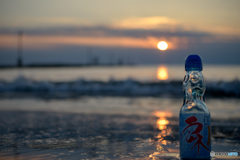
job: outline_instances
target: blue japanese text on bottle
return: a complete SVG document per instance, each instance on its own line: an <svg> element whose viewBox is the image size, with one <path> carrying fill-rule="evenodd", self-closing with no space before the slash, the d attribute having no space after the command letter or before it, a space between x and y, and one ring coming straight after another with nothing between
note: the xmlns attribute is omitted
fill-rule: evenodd
<svg viewBox="0 0 240 160"><path fill-rule="evenodd" d="M202 62L201 58L197 55L190 55L186 58L185 65L186 74L183 82L184 96L184 100L183 105L180 111L179 118L179 131L180 151L180 155L181 159L210 159L211 145L211 121L210 114L209 110L205 104L203 96L205 91L205 84L202 73Z"/></svg>

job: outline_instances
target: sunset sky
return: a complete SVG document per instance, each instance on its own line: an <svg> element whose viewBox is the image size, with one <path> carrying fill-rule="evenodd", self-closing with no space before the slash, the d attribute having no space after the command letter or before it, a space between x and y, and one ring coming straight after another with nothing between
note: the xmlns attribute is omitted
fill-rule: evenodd
<svg viewBox="0 0 240 160"><path fill-rule="evenodd" d="M172 0L164 1L156 0L142 1L138 0L126 1L127 0L117 1L103 0L99 1L65 0L44 0L40 1L32 0L2 0L0 3L0 64L16 64L18 37L18 32L23 30L23 56L25 64L36 63L82 63L86 62L89 55L93 57L98 57L99 61L103 63L120 59L141 64L166 63L181 63L188 54L198 54L209 64L240 64L240 1L236 0L226 1L219 0L203 1L196 1L184 0L180 1ZM164 51L160 51L157 47L159 41L166 41L168 44L168 49Z"/></svg>

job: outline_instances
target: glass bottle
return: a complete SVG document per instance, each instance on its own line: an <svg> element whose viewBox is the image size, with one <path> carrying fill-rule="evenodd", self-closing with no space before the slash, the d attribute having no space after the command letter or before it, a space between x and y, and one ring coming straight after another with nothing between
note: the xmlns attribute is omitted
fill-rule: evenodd
<svg viewBox="0 0 240 160"><path fill-rule="evenodd" d="M210 112L205 103L204 102L205 82L202 73L202 62L201 58L197 55L190 55L186 58L185 65L186 75L185 75L183 83L184 96L184 100L182 108L180 109L179 120L179 131L180 151L180 155L181 159L210 159L211 145L211 123Z"/></svg>

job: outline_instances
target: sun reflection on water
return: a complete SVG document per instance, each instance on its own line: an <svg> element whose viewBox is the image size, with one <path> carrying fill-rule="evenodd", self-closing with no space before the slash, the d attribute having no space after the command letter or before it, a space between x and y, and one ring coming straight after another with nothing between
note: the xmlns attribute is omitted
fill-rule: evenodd
<svg viewBox="0 0 240 160"><path fill-rule="evenodd" d="M158 119L156 123L156 125L159 130L163 130L167 128L167 126L165 125L169 124L169 121L165 118L167 117L171 117L172 115L172 113L170 112L166 112L157 111L153 112L153 115L157 117L158 117Z"/></svg>
<svg viewBox="0 0 240 160"><path fill-rule="evenodd" d="M162 111L156 111L152 113L154 114L153 115L158 118L156 122L156 128L159 129L160 132L157 133L157 135L155 135L153 139L149 139L150 142L154 142L156 143L152 143L156 146L156 151L149 155L148 157L151 159L158 159L164 157L173 158L173 159L177 157L178 155L178 153L172 153L168 150L169 148L168 143L171 143L169 138L166 137L172 137L172 128L167 126L170 124L169 118L173 116L173 114L172 112Z"/></svg>
<svg viewBox="0 0 240 160"><path fill-rule="evenodd" d="M159 118L157 121L157 125L160 131L161 130L166 129L166 125L170 123L169 122L166 118Z"/></svg>
<svg viewBox="0 0 240 160"><path fill-rule="evenodd" d="M160 66L158 69L157 74L157 78L160 80L167 80L168 78L168 72L166 67L164 66Z"/></svg>

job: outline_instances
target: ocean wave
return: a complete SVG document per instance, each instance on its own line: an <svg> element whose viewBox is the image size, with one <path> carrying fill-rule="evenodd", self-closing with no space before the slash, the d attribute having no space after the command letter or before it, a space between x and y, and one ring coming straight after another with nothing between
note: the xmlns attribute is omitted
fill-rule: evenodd
<svg viewBox="0 0 240 160"><path fill-rule="evenodd" d="M111 79L107 82L99 81L93 81L81 79L65 82L41 81L35 81L31 79L24 77L17 77L14 81L10 82L0 81L0 95L37 95L46 96L51 98L58 97L66 98L80 96L84 95L97 96L160 96L181 97L183 96L182 81L170 81L148 82L141 82L133 79L119 80L115 80ZM212 81L206 83L206 97L229 97L240 98L240 80L235 80L230 82L226 81Z"/></svg>

